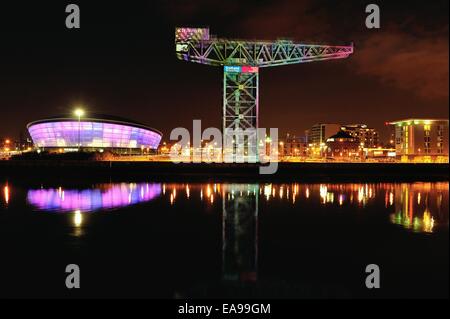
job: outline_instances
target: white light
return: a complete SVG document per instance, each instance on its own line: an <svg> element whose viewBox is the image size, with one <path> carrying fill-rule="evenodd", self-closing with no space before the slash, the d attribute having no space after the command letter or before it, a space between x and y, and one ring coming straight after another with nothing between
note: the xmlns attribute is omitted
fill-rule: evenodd
<svg viewBox="0 0 450 319"><path fill-rule="evenodd" d="M81 117L85 114L84 110L80 109L76 109L74 113L77 117Z"/></svg>

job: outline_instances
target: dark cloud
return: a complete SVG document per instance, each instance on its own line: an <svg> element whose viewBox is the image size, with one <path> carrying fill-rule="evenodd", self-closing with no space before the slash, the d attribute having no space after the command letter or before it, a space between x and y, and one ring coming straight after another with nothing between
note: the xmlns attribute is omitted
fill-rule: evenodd
<svg viewBox="0 0 450 319"><path fill-rule="evenodd" d="M303 41L316 41L328 33L331 27L327 12L321 7L314 6L314 2L309 0L301 1L296 1L284 0L271 3L253 10L240 24L240 28L246 36L261 38L275 39L281 37L294 37Z"/></svg>
<svg viewBox="0 0 450 319"><path fill-rule="evenodd" d="M410 91L425 99L433 99L448 98L449 76L448 72L449 68L449 49L448 38L443 36L435 37L429 37L425 36L419 37L401 32L393 32L391 33L375 34L367 38L355 51L354 60L357 67L357 72L362 74L376 77L386 84Z"/></svg>

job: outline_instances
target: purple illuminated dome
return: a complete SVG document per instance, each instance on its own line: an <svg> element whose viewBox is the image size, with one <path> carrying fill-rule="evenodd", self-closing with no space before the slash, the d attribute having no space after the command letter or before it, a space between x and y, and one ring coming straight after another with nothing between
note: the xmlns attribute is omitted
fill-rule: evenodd
<svg viewBox="0 0 450 319"><path fill-rule="evenodd" d="M68 149L81 147L85 150L112 149L117 149L138 150L145 149L156 150L162 138L162 133L143 124L123 118L100 115L88 114L79 120L76 118L68 116L63 116L40 120L29 123L27 127L35 146L39 148L53 148Z"/></svg>

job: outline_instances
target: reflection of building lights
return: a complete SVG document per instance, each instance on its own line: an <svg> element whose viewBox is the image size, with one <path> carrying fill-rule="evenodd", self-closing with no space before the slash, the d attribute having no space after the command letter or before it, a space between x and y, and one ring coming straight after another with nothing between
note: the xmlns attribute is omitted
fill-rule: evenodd
<svg viewBox="0 0 450 319"><path fill-rule="evenodd" d="M423 230L426 232L433 232L434 224L435 224L434 219L431 215L431 213L427 210L425 210L423 217Z"/></svg>
<svg viewBox="0 0 450 319"><path fill-rule="evenodd" d="M330 203L334 203L334 193L330 192L327 192L326 197L326 202Z"/></svg>
<svg viewBox="0 0 450 319"><path fill-rule="evenodd" d="M170 204L173 205L174 201L174 197L173 192L170 196Z"/></svg>
<svg viewBox="0 0 450 319"><path fill-rule="evenodd" d="M270 198L270 196L272 192L272 186L270 183L269 185L265 185L264 188L264 194L267 200L271 199Z"/></svg>
<svg viewBox="0 0 450 319"><path fill-rule="evenodd" d="M361 203L363 201L364 197L364 188L362 187L361 186L358 190L358 202Z"/></svg>
<svg viewBox="0 0 450 319"><path fill-rule="evenodd" d="M342 206L343 204L344 198L343 194L340 194L339 197L339 205Z"/></svg>
<svg viewBox="0 0 450 319"><path fill-rule="evenodd" d="M310 197L310 191L308 187L306 190L306 195L305 193L307 199L308 198Z"/></svg>
<svg viewBox="0 0 450 319"><path fill-rule="evenodd" d="M10 192L9 187L7 184L4 188L4 195L5 203L8 204L10 199Z"/></svg>
<svg viewBox="0 0 450 319"><path fill-rule="evenodd" d="M210 196L210 201L212 205L214 202L214 196L212 193Z"/></svg>
<svg viewBox="0 0 450 319"><path fill-rule="evenodd" d="M74 213L73 222L74 226L77 227L81 227L81 226L83 222L83 217L80 210L76 210Z"/></svg>
<svg viewBox="0 0 450 319"><path fill-rule="evenodd" d="M190 197L190 189L188 185L186 185L186 195L189 200Z"/></svg>
<svg viewBox="0 0 450 319"><path fill-rule="evenodd" d="M160 184L139 184L139 188L135 185L131 187L123 183L121 184L99 184L96 188L80 190L76 189L43 189L29 190L27 194L27 201L32 205L43 210L72 212L78 210L85 212L122 207L143 202L149 201L160 195L161 189ZM142 190L144 190L144 197L142 197Z"/></svg>
<svg viewBox="0 0 450 319"><path fill-rule="evenodd" d="M389 195L389 204L392 206L394 203L394 196L393 192L390 192Z"/></svg>
<svg viewBox="0 0 450 319"><path fill-rule="evenodd" d="M322 204L323 202L325 205L327 198L327 187L328 186L320 184L320 196L322 200Z"/></svg>
<svg viewBox="0 0 450 319"><path fill-rule="evenodd" d="M448 218L441 214L441 204L437 199L436 204L438 205L429 207L429 196L439 198L439 194L432 193L434 190L429 183L418 183L414 184L402 184L395 187L395 201L396 213L391 215L391 222L401 226L414 232L422 232L433 233L436 225L436 220L441 224L441 218ZM437 209L438 214L434 217L429 208ZM421 210L420 205L424 205L426 206L422 216L418 214ZM444 184L437 183L435 187L437 188L441 185L445 185L447 192L448 190L448 184ZM434 200L430 202L434 205ZM443 219L445 224L445 219Z"/></svg>

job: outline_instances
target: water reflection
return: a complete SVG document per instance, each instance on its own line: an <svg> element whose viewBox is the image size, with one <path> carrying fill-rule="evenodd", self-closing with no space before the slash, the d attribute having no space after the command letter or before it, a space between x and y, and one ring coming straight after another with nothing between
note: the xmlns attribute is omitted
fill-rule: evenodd
<svg viewBox="0 0 450 319"><path fill-rule="evenodd" d="M10 189L8 185L6 184L3 189L4 199L5 204L7 205L9 204L10 196Z"/></svg>
<svg viewBox="0 0 450 319"><path fill-rule="evenodd" d="M133 183L103 184L95 185L91 188L82 190L58 188L45 188L29 190L27 194L28 203L41 210L61 212L71 212L80 211L81 213L129 206L137 203L146 202L158 197L167 200L168 206L185 205L187 201L200 201L212 207L217 204L222 204L224 216L234 216L226 213L233 203L241 203L246 199L252 199L257 217L258 201L269 207L274 203L281 204L283 208L300 208L309 203L327 207L335 207L350 212L376 206L380 210L380 214L385 211L391 222L416 232L433 232L440 226L448 227L448 196L449 184L445 182L430 182L428 183L384 183L302 184L298 183L284 184L232 184L210 183L206 184L192 183ZM2 188L2 199L6 208L12 199L11 185L5 184Z"/></svg>
<svg viewBox="0 0 450 319"><path fill-rule="evenodd" d="M196 197L207 204L212 204L219 199L226 206L228 201L233 201L237 196L241 198L250 198L257 193L256 200L262 200L269 205L272 201L280 202L285 205L295 207L309 202L327 206L335 206L352 211L356 209L363 209L370 205L378 205L382 204L390 216L390 221L416 232L433 232L437 225L448 226L448 196L449 184L445 182L430 182L428 183L367 183L319 184L242 184L162 184L163 196L168 193L168 199L171 205L175 205L177 201L177 194L181 194L182 198L195 199Z"/></svg>
<svg viewBox="0 0 450 319"><path fill-rule="evenodd" d="M391 221L396 224L401 225L416 232L426 232L431 233L438 222L443 222L447 219L448 223L448 206L444 211L443 204L443 200L445 195L445 202L448 203L448 184L444 183L419 183L415 184L401 184L395 185L395 212L391 216Z"/></svg>
<svg viewBox="0 0 450 319"><path fill-rule="evenodd" d="M80 190L72 189L55 188L29 190L27 196L28 203L41 210L63 212L89 212L107 209L118 208L149 201L159 196L161 192L161 184L139 183L121 183L119 184L103 184L95 185L93 188Z"/></svg>
<svg viewBox="0 0 450 319"><path fill-rule="evenodd" d="M257 266L258 238L257 234L258 224L258 184L230 184L223 186L223 193L227 194L222 203L222 255L223 279L227 280L243 282L253 282L257 280Z"/></svg>

